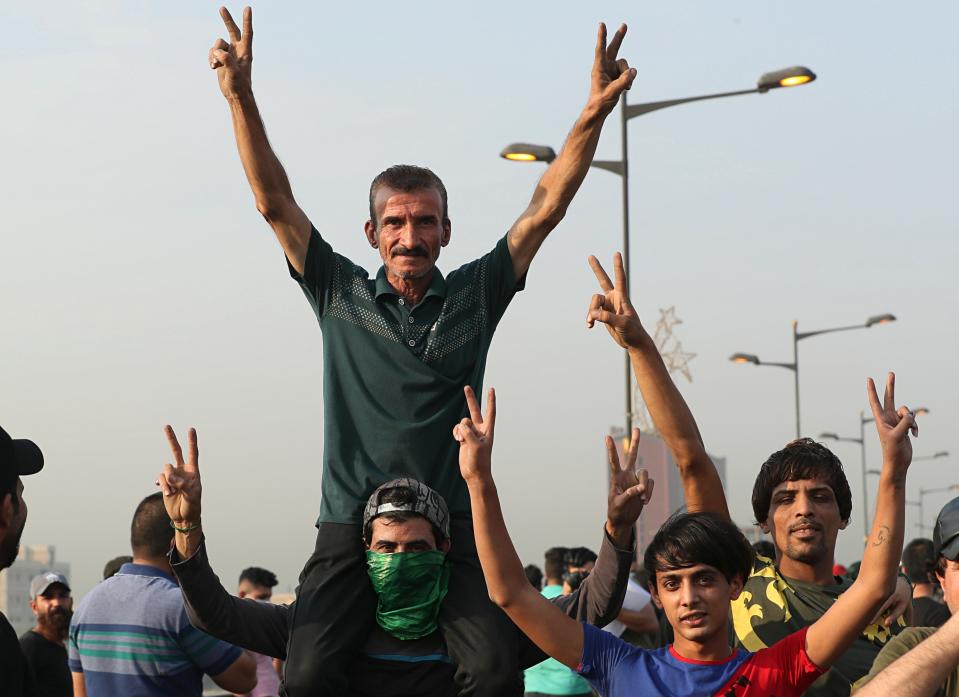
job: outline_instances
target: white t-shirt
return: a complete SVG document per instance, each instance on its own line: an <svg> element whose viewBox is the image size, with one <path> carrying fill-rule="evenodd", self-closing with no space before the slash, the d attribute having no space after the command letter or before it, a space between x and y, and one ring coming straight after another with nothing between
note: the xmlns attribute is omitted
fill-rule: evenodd
<svg viewBox="0 0 959 697"><path fill-rule="evenodd" d="M631 578L629 578L627 588L622 607L624 610L639 611L648 605L651 600L650 594ZM626 629L625 625L617 619L602 628L603 630L612 634L617 637L620 637Z"/></svg>

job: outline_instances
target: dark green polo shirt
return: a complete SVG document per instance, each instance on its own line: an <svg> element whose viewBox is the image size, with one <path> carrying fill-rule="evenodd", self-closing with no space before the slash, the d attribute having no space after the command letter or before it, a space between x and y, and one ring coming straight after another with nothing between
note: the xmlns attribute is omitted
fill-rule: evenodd
<svg viewBox="0 0 959 697"><path fill-rule="evenodd" d="M458 468L458 445L451 435L453 427L467 412L462 386L468 384L481 395L487 356L494 330L515 292L523 288L524 279L516 280L505 236L488 254L451 272L445 278L436 268L430 287L421 302L412 308L388 283L383 266L372 281L366 271L332 249L313 228L302 277L291 271L314 309L322 331L324 369L324 437L322 491L319 522L360 523L365 500L380 483L399 477L412 477L429 485L445 497L451 513L469 511L469 498Z"/></svg>

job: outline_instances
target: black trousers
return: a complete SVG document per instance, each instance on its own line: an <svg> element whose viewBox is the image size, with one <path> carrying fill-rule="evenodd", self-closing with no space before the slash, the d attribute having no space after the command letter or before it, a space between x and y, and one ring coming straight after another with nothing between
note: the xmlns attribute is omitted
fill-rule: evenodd
<svg viewBox="0 0 959 697"><path fill-rule="evenodd" d="M367 575L361 525L320 523L315 550L303 570L291 618L291 628L284 671L284 684L287 697L341 697L349 692L350 669L374 625L377 599ZM463 697L498 697L522 693L522 683L518 660L518 631L504 613L490 601L476 551L471 519L468 515L453 516L451 523L451 547L448 557L452 565L448 592L441 609L440 624L450 656L457 664L455 680Z"/></svg>

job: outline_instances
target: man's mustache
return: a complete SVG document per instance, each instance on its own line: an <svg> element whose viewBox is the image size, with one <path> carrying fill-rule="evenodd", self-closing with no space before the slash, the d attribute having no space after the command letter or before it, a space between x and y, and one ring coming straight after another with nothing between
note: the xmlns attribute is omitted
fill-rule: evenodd
<svg viewBox="0 0 959 697"><path fill-rule="evenodd" d="M400 245L396 245L391 252L391 257L404 256L415 256L428 257L428 252L423 246L415 246L410 248Z"/></svg>

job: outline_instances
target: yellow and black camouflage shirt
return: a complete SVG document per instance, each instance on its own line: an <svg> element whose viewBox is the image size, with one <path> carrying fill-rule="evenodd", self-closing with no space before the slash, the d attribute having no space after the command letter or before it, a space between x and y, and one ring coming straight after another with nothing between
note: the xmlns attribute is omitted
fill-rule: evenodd
<svg viewBox="0 0 959 697"><path fill-rule="evenodd" d="M835 585L824 586L785 578L769 558L757 556L753 571L738 599L731 604L732 621L735 643L753 653L772 645L800 629L816 622L853 582L847 577L835 577ZM869 625L841 658L805 692L811 697L848 697L852 684L868 672L877 654L890 639L905 627L905 622L901 619L890 628L877 624Z"/></svg>

